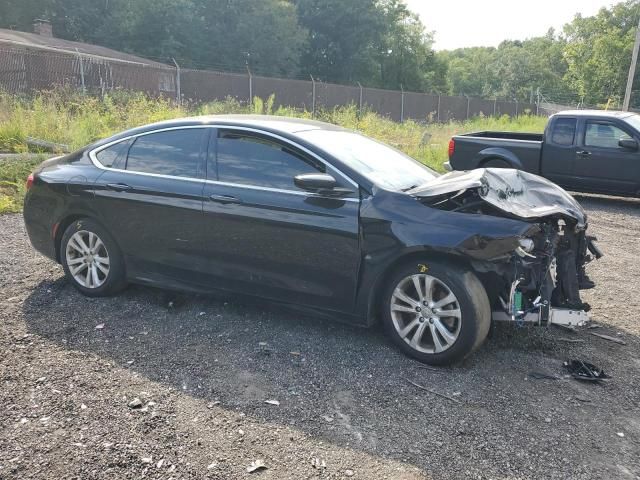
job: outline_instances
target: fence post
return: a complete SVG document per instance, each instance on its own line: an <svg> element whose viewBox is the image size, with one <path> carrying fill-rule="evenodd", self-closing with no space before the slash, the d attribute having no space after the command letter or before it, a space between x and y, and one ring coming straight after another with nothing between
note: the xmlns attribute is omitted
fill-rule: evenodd
<svg viewBox="0 0 640 480"><path fill-rule="evenodd" d="M315 118L316 102L316 85L314 77L310 73L310 77L312 82L312 118Z"/></svg>
<svg viewBox="0 0 640 480"><path fill-rule="evenodd" d="M176 68L176 101L177 105L181 105L181 70L179 65L176 61L172 56L172 60Z"/></svg>
<svg viewBox="0 0 640 480"><path fill-rule="evenodd" d="M538 86L537 91L536 108L536 115L539 116L540 97L540 89Z"/></svg>
<svg viewBox="0 0 640 480"><path fill-rule="evenodd" d="M440 122L440 118L441 100L441 94L438 94L437 111L437 116L436 120L438 124Z"/></svg>
<svg viewBox="0 0 640 480"><path fill-rule="evenodd" d="M518 115L518 101L519 100L515 99L515 116L517 119Z"/></svg>
<svg viewBox="0 0 640 480"><path fill-rule="evenodd" d="M497 113L497 97L495 98L494 99L493 116L495 117Z"/></svg>
<svg viewBox="0 0 640 480"><path fill-rule="evenodd" d="M83 61L82 56L77 48L76 47L76 52L78 56L80 71L81 80L82 94L85 95L86 93L85 79L84 72Z"/></svg>
<svg viewBox="0 0 640 480"><path fill-rule="evenodd" d="M404 94L404 90L402 84L400 85L401 91L401 106L400 119L400 123L403 123L404 121L404 101L405 97Z"/></svg>
<svg viewBox="0 0 640 480"><path fill-rule="evenodd" d="M362 116L363 100L363 88L360 82L357 82L357 83L359 87L359 99L358 116L360 117Z"/></svg>
<svg viewBox="0 0 640 480"><path fill-rule="evenodd" d="M249 89L249 106L253 106L253 83L252 74L250 70L248 62L247 61L246 67L249 83L248 85Z"/></svg>
<svg viewBox="0 0 640 480"><path fill-rule="evenodd" d="M467 99L467 104L466 117L467 121L469 119L470 111L470 97L465 95Z"/></svg>

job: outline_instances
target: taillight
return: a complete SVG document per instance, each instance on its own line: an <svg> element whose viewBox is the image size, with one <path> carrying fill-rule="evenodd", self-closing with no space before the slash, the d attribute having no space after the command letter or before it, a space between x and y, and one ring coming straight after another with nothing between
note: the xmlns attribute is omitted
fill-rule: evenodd
<svg viewBox="0 0 640 480"><path fill-rule="evenodd" d="M34 175L32 172L28 177L26 183L26 189L28 190L32 187L34 180Z"/></svg>
<svg viewBox="0 0 640 480"><path fill-rule="evenodd" d="M455 150L455 140L452 138L451 138L448 145L448 155L450 159L453 154L454 154Z"/></svg>

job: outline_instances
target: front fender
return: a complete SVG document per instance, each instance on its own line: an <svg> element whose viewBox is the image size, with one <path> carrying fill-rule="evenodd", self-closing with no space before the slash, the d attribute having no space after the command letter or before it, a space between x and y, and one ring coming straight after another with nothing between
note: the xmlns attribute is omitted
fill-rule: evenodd
<svg viewBox="0 0 640 480"><path fill-rule="evenodd" d="M510 254L518 245L518 240L537 229L537 225L520 220L501 217L445 211L425 206L415 198L405 194L390 192L379 192L374 196L363 200L361 207L361 224L363 235L363 259L356 302L357 313L368 318L372 303L388 272L404 259L421 255L431 258L448 258L452 261L469 264L473 261L489 261Z"/></svg>

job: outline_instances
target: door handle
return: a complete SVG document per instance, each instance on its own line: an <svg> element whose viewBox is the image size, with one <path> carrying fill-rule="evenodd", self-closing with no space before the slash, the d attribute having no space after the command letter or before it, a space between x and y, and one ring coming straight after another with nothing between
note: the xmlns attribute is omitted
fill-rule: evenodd
<svg viewBox="0 0 640 480"><path fill-rule="evenodd" d="M229 195L218 195L214 194L209 196L209 200L223 204L238 204L242 203L242 200L241 200L237 197Z"/></svg>
<svg viewBox="0 0 640 480"><path fill-rule="evenodd" d="M583 156L587 156L591 155L591 152L586 150L581 150L583 151L577 151L576 153L579 155Z"/></svg>
<svg viewBox="0 0 640 480"><path fill-rule="evenodd" d="M105 186L109 189L117 192L121 192L131 190L132 187L126 184L122 183L109 183Z"/></svg>

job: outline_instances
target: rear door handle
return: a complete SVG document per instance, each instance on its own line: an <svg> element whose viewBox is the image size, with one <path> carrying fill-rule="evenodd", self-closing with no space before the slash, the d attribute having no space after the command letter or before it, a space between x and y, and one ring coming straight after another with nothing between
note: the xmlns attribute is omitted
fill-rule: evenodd
<svg viewBox="0 0 640 480"><path fill-rule="evenodd" d="M105 186L109 189L117 192L121 192L131 190L132 187L126 184L122 183L109 183Z"/></svg>
<svg viewBox="0 0 640 480"><path fill-rule="evenodd" d="M214 194L209 196L210 200L216 202L224 204L238 204L242 203L242 200L237 197L229 195L218 195Z"/></svg>
<svg viewBox="0 0 640 480"><path fill-rule="evenodd" d="M583 156L587 156L591 155L591 152L586 150L581 150L583 151L577 151L576 153L579 155Z"/></svg>

